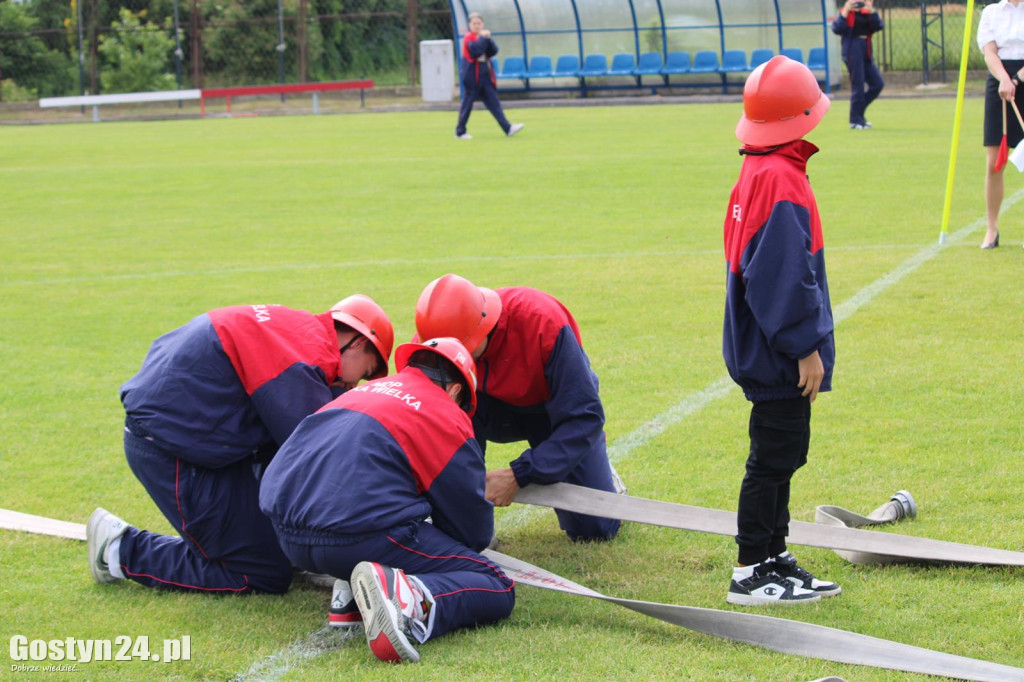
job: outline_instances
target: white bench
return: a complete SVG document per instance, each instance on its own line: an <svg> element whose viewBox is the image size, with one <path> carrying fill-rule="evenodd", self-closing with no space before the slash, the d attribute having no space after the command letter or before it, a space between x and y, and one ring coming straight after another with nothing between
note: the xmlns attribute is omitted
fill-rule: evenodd
<svg viewBox="0 0 1024 682"><path fill-rule="evenodd" d="M198 100L202 98L202 90L198 89L147 92L63 97L40 98L39 103L40 108L48 108L78 106L91 106L93 110L93 122L99 122L98 106L109 104L124 104L169 101Z"/></svg>

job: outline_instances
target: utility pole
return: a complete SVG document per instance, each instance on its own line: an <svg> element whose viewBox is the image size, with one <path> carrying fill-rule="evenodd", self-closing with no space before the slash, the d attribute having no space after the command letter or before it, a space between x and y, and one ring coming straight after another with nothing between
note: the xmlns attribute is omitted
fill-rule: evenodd
<svg viewBox="0 0 1024 682"><path fill-rule="evenodd" d="M173 23L176 48L175 50L176 70L176 75L177 89L182 90L182 68L183 52L181 48L179 14L179 7L178 0L174 0L173 6L174 24ZM183 108L183 103L180 99L178 102L179 109Z"/></svg>
<svg viewBox="0 0 1024 682"><path fill-rule="evenodd" d="M192 0L191 31L191 55L193 74L193 87L199 88L203 87L202 70L202 38L201 15L197 0Z"/></svg>
<svg viewBox="0 0 1024 682"><path fill-rule="evenodd" d="M410 85L415 85L417 81L418 41L418 0L407 0L407 33L408 51L409 81Z"/></svg>
<svg viewBox="0 0 1024 682"><path fill-rule="evenodd" d="M299 7L298 29L299 55L299 70L300 82L308 82L308 52L309 48L308 37L307 12L307 6L308 0L299 0Z"/></svg>

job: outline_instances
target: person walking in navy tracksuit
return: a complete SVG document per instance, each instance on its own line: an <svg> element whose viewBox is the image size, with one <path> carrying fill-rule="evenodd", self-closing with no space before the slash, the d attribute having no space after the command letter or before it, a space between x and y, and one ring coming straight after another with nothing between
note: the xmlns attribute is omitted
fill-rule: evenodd
<svg viewBox="0 0 1024 682"><path fill-rule="evenodd" d="M461 63L460 78L463 88L463 96L455 134L457 139L472 139L466 128L475 100L482 100L507 136L511 137L523 129L523 124L511 124L505 116L499 100L495 75L489 61L498 53L498 47L485 28L481 14L473 12L468 15L469 30L463 38L461 45Z"/></svg>
<svg viewBox="0 0 1024 682"><path fill-rule="evenodd" d="M741 143L742 169L731 193L724 223L724 249L727 268L722 353L729 372L752 405L749 422L750 447L739 495L737 518L738 565L734 568L726 601L740 605L766 605L782 603L810 603L842 592L837 584L817 579L798 564L788 549L790 482L796 471L806 463L810 436L811 405L820 391L830 391L835 355L834 326L826 274L821 221L806 171L807 161L819 148L802 138L818 124L831 105L810 69L801 63L779 55L752 71L744 86L744 110L735 132Z"/></svg>
<svg viewBox="0 0 1024 682"><path fill-rule="evenodd" d="M458 275L448 274L430 283L422 292L415 311L418 337L453 336L463 342L476 359L479 380L477 412L473 420L477 441L485 448L487 441L506 443L526 440L530 446L506 468L490 471L487 476L487 498L498 506L509 506L519 489L531 483L544 484L564 482L611 492L625 492L608 459L604 429L605 418L596 376L583 349L577 323L566 307L549 294L523 286L494 290L476 286ZM620 521L556 510L561 527L573 541L608 540L617 535Z"/></svg>
<svg viewBox="0 0 1024 682"><path fill-rule="evenodd" d="M433 339L426 342L402 344L396 351L397 373L349 391L303 421L269 466L260 488L260 507L274 524L285 552L297 566L343 579L349 576L370 648L379 659L390 662L420 660L413 641L421 643L458 628L497 621L510 615L514 605L514 582L480 553L493 536L493 506L484 498L485 472L483 454L473 437L470 418L476 405L474 364L468 351L454 339Z"/></svg>
<svg viewBox="0 0 1024 682"><path fill-rule="evenodd" d="M850 128L860 130L869 129L873 126L865 119L865 110L878 96L885 85L880 72L873 60L872 35L884 29L884 23L873 7L873 0L846 0L839 14L832 23L832 32L841 35L842 57L850 73L851 89L849 120Z"/></svg>
<svg viewBox="0 0 1024 682"><path fill-rule="evenodd" d="M236 306L210 311L154 341L140 371L120 389L126 413L124 444L128 464L180 537L138 530L101 508L91 515L87 528L91 572L98 583L127 578L145 585L200 592L241 593L249 592L282 593L289 587L293 567L281 551L269 520L260 513L257 498L260 471L302 419L332 399L336 392L354 387L360 380L386 375L394 331L384 311L369 297L354 294L320 315L276 305Z"/></svg>

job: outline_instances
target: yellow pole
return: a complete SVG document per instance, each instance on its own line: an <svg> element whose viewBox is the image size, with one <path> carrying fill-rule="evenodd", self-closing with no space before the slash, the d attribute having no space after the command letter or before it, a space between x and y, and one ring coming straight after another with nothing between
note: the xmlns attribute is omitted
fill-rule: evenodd
<svg viewBox="0 0 1024 682"><path fill-rule="evenodd" d="M974 0L968 0L966 12L965 25L960 63L957 95L949 164L945 194L939 243L944 245L947 237L956 162L958 151L964 94L969 50L972 37L972 26L974 6Z"/></svg>

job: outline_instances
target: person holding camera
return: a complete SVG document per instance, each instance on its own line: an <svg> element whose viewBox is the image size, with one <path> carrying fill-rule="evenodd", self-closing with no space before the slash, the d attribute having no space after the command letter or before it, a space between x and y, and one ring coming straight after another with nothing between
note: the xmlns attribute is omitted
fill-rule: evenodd
<svg viewBox="0 0 1024 682"><path fill-rule="evenodd" d="M460 78L463 89L463 97L455 133L456 139L473 139L466 129L475 101L481 99L507 136L511 137L523 128L524 124L511 124L505 116L499 100L495 75L489 61L498 53L498 47L491 37L490 31L484 29L484 20L479 13L473 12L468 15L469 30L463 38L461 50L462 60Z"/></svg>
<svg viewBox="0 0 1024 682"><path fill-rule="evenodd" d="M987 214L987 230L981 249L991 249L999 246L998 218L1004 195L1003 168L996 168L998 154L1005 126L1008 148L1016 147L1024 138L1024 134L1014 114L1006 110L1012 100L1020 107L1024 107L1024 88L1019 87L1024 73L1024 2L1020 0L1003 0L984 8L978 27L977 40L989 71L986 88L983 143L986 151L985 191Z"/></svg>
<svg viewBox="0 0 1024 682"><path fill-rule="evenodd" d="M850 73L851 89L849 124L850 128L856 130L870 129L873 125L865 119L866 108L878 97L885 85L880 72L873 60L872 47L872 35L884 29L884 23L873 7L873 0L847 0L832 24L832 31L841 36L842 46L842 57Z"/></svg>

